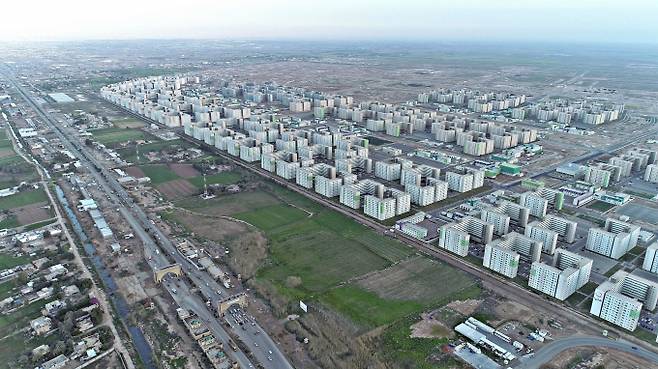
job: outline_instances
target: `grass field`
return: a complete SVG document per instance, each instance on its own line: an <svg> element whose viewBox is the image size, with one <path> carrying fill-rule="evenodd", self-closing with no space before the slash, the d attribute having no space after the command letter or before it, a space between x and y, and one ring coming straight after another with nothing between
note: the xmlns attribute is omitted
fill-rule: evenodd
<svg viewBox="0 0 658 369"><path fill-rule="evenodd" d="M286 205L273 205L267 207L261 208L256 211L251 211L244 213L240 213L233 215L236 218L244 220L264 231L269 231L303 219L308 216L306 213L296 208Z"/></svg>
<svg viewBox="0 0 658 369"><path fill-rule="evenodd" d="M319 298L321 301L349 318L354 322L369 329L388 324L414 313L419 313L425 309L441 302L453 300L462 291L477 287L474 279L459 271L442 263L420 256L402 262L386 269L369 274L364 278L345 286L331 290Z"/></svg>
<svg viewBox="0 0 658 369"><path fill-rule="evenodd" d="M273 207L256 209L236 215L242 219L249 220L264 232L270 243L270 264L259 271L257 276L273 283L285 296L307 297L316 293L321 293L334 286L351 278L386 267L413 254L413 250L399 243L375 233L347 217L323 207L297 194L277 187L272 193L283 204ZM291 287L285 283L289 277L300 277L301 285ZM292 207L286 204L292 204L307 211ZM310 218L308 212L314 214Z"/></svg>
<svg viewBox="0 0 658 369"><path fill-rule="evenodd" d="M0 221L0 229L8 229L17 227L20 225L18 221L16 216L12 215L11 215Z"/></svg>
<svg viewBox="0 0 658 369"><path fill-rule="evenodd" d="M349 285L331 290L320 297L320 301L346 316L359 325L372 328L388 324L396 320L413 313L421 311L424 306L422 303L411 301L394 301L382 299L376 294L352 285Z"/></svg>
<svg viewBox="0 0 658 369"><path fill-rule="evenodd" d="M0 337L3 337L15 331L23 328L28 325L30 320L34 319L41 316L40 312L44 305L50 301L39 300L21 308L8 315L0 315Z"/></svg>
<svg viewBox="0 0 658 369"><path fill-rule="evenodd" d="M0 300L2 300L8 297L12 294L12 289L16 287L17 287L18 284L16 279L12 279L4 282L0 283Z"/></svg>
<svg viewBox="0 0 658 369"><path fill-rule="evenodd" d="M190 144L185 141L179 139L175 140L155 142L147 144L139 145L139 149L140 155L139 161L137 160L137 156L136 147L132 147L128 148L118 149L117 152L123 160L134 163L139 164L149 162L144 155L150 152L159 152L167 148L171 148L178 147L185 148L190 147Z"/></svg>
<svg viewBox="0 0 658 369"><path fill-rule="evenodd" d="M136 129L132 129L118 128L108 128L89 131L92 133L95 140L105 145L110 145L123 142L131 141L142 140L146 138L144 133L140 130Z"/></svg>
<svg viewBox="0 0 658 369"><path fill-rule="evenodd" d="M208 185L215 184L231 184L235 183L239 181L241 177L239 173L230 171L220 173L206 176L206 182ZM203 188L203 176L193 177L187 180L198 188Z"/></svg>
<svg viewBox="0 0 658 369"><path fill-rule="evenodd" d="M152 165L143 165L139 167L144 173L147 176L151 179L151 183L154 185L160 184L171 180L180 179L180 177L170 169L167 165L163 164L154 164Z"/></svg>
<svg viewBox="0 0 658 369"><path fill-rule="evenodd" d="M596 200L586 205L588 206L585 206L590 209L596 210L601 212L605 212L615 207L615 205L600 201Z"/></svg>
<svg viewBox="0 0 658 369"><path fill-rule="evenodd" d="M117 128L123 129L130 128L134 129L137 128L141 128L145 126L146 124L142 121L128 117L120 117L122 118L111 119L113 125Z"/></svg>
<svg viewBox="0 0 658 369"><path fill-rule="evenodd" d="M2 270L25 264L30 262L31 260L28 256L15 257L11 255L4 254L0 254L0 270Z"/></svg>
<svg viewBox="0 0 658 369"><path fill-rule="evenodd" d="M208 200L204 200L197 197L188 198L175 202L175 206L211 215L232 215L240 213L245 213L253 210L275 205L282 203L277 198L266 192L242 192L240 193L227 195Z"/></svg>
<svg viewBox="0 0 658 369"><path fill-rule="evenodd" d="M27 191L23 191L17 194L1 198L0 199L0 210L7 210L36 203L43 202L47 202L48 198L46 194L40 187L39 189Z"/></svg>

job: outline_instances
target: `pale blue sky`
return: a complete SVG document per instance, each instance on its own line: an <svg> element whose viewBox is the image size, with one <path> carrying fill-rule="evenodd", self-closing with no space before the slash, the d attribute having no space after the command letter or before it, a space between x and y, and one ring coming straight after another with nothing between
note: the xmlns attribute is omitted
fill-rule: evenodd
<svg viewBox="0 0 658 369"><path fill-rule="evenodd" d="M262 0L106 0L5 0L0 6L3 16L0 25L0 41L163 38L300 39L373 39L506 41L632 42L643 43L658 43L658 0L456 0L321 0L292 0L284 1Z"/></svg>

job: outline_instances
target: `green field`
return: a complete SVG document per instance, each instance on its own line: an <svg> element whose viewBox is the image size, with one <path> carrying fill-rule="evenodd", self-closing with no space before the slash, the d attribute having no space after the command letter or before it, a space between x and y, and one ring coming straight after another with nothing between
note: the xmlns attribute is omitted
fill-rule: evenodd
<svg viewBox="0 0 658 369"><path fill-rule="evenodd" d="M271 194L280 200L279 206L259 207L247 212L242 212L234 215L255 225L264 232L270 243L270 255L271 263L258 272L257 278L273 283L281 293L287 296L307 297L311 294L322 292L350 278L384 268L413 254L413 250L397 242L375 233L351 219L321 206L305 197L281 188L275 188ZM288 277L300 277L301 285L291 287L286 284ZM296 207L288 205L293 203Z"/></svg>
<svg viewBox="0 0 658 369"><path fill-rule="evenodd" d="M29 263L32 260L26 256L17 257L10 255L4 254L0 254L0 270L2 270Z"/></svg>
<svg viewBox="0 0 658 369"><path fill-rule="evenodd" d="M239 173L232 171L228 171L220 173L206 176L206 182L208 185L215 184L222 184L226 185L229 184L233 184L239 181L241 177ZM198 188L202 188L204 183L203 176L193 177L187 180Z"/></svg>
<svg viewBox="0 0 658 369"><path fill-rule="evenodd" d="M234 215L240 213L246 213L256 209L276 205L281 203L277 198L266 192L240 192L242 193L233 194L226 196L222 196L209 200L204 200L197 197L193 197L180 200L174 204L178 207L185 208L191 210L212 215Z"/></svg>
<svg viewBox="0 0 658 369"><path fill-rule="evenodd" d="M422 311L424 304L414 301L395 301L382 299L376 294L352 285L350 285L334 289L329 291L320 298L321 302L330 306L349 318L354 322L360 325L372 328L388 324L412 313Z"/></svg>
<svg viewBox="0 0 658 369"><path fill-rule="evenodd" d="M586 207L590 209L596 210L601 212L605 212L615 207L615 205L600 201L595 200L587 205Z"/></svg>
<svg viewBox="0 0 658 369"><path fill-rule="evenodd" d="M15 215L11 215L7 217L0 221L0 229L8 229L17 227L20 225Z"/></svg>
<svg viewBox="0 0 658 369"><path fill-rule="evenodd" d="M134 147L118 149L117 152L123 160L134 163L139 164L148 162L145 155L150 152L160 152L166 149L172 149L177 147L184 148L190 147L190 144L177 138L176 140L154 142L142 145L139 145ZM140 154L139 162L137 159L137 146Z"/></svg>
<svg viewBox="0 0 658 369"><path fill-rule="evenodd" d="M24 328L28 325L30 320L34 319L42 315L40 312L46 303L47 303L53 299L46 301L42 300L36 301L13 312L7 315L0 315L0 337L4 337L11 333Z"/></svg>
<svg viewBox="0 0 658 369"><path fill-rule="evenodd" d="M123 129L130 128L141 128L145 126L147 124L142 121L128 117L123 117L121 118L111 119L112 124L117 128Z"/></svg>
<svg viewBox="0 0 658 369"><path fill-rule="evenodd" d="M0 283L0 300L2 300L8 297L12 294L12 289L18 286L18 284L17 279L11 279L4 282Z"/></svg>
<svg viewBox="0 0 658 369"><path fill-rule="evenodd" d="M95 140L105 145L110 145L123 142L141 140L147 139L145 135L141 130L135 129L111 128L104 128L106 129L101 129L89 131L92 133Z"/></svg>
<svg viewBox="0 0 658 369"><path fill-rule="evenodd" d="M175 173L165 164L154 164L152 165L143 165L138 167L143 171L145 175L151 179L151 184L155 185L181 178Z"/></svg>
<svg viewBox="0 0 658 369"><path fill-rule="evenodd" d="M432 306L461 297L462 291L467 290L475 286L475 280L461 271L456 270L443 263L434 261L425 257L419 256L401 262L385 270L372 273L348 285L331 290L321 297L321 301L349 318L356 323L369 329L390 323L413 313L418 313Z"/></svg>
<svg viewBox="0 0 658 369"><path fill-rule="evenodd" d="M233 215L236 218L244 220L264 231L270 231L276 228L284 226L291 223L296 222L306 217L306 213L296 208L286 205L274 205L262 208L256 211L252 211L244 213L240 213Z"/></svg>
<svg viewBox="0 0 658 369"><path fill-rule="evenodd" d="M0 210L7 210L28 205L43 202L47 202L48 198L44 190L40 188L35 190L23 191L17 194L1 198L0 199Z"/></svg>
<svg viewBox="0 0 658 369"><path fill-rule="evenodd" d="M12 187L23 181L30 181L37 178L37 174L33 166L27 162L14 151L12 141L8 139L5 130L0 129L1 136L0 141L0 189Z"/></svg>

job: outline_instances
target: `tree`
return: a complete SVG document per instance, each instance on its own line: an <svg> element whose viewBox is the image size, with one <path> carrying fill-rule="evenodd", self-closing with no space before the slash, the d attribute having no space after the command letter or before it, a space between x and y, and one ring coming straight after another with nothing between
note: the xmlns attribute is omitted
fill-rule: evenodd
<svg viewBox="0 0 658 369"><path fill-rule="evenodd" d="M60 340L55 343L53 350L53 354L56 356L63 354L66 352L66 342Z"/></svg>

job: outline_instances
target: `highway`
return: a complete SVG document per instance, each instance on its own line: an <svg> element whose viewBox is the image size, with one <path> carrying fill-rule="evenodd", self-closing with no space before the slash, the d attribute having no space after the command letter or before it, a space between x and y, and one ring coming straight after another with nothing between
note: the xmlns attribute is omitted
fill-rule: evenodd
<svg viewBox="0 0 658 369"><path fill-rule="evenodd" d="M658 354L637 346L625 340L614 340L602 337L590 336L574 336L557 340L547 344L535 352L534 355L528 358L521 358L520 363L514 368L521 369L536 369L549 362L557 356L563 351L577 347L595 347L599 348L604 347L621 351L635 355L654 363L658 363Z"/></svg>
<svg viewBox="0 0 658 369"><path fill-rule="evenodd" d="M227 290L206 273L201 272L185 258L178 253L174 245L154 223L150 220L142 209L134 203L131 197L114 178L112 173L97 162L82 143L73 138L40 106L33 99L13 77L9 71L6 76L23 98L44 121L60 139L63 145L79 159L102 189L114 207L118 208L124 218L135 231L145 246L145 254L149 254L153 257L149 265L153 268L159 268L171 264L164 252L160 253L160 249L166 252L176 263L180 264L186 274L207 299L211 301L211 306L216 306L216 302L228 293L219 296L216 291L226 291ZM257 357L265 368L278 369L292 369L291 365L272 340L263 340L257 348L252 340L244 342ZM194 304L193 312L213 323L213 331L217 333L218 339L229 336L217 321L207 306L203 304ZM238 351L234 355L239 364L244 368L254 367L243 352ZM185 301L194 301L190 295L185 297ZM184 288L180 290L189 293L190 288ZM266 332L261 330L259 335L266 336Z"/></svg>
<svg viewBox="0 0 658 369"><path fill-rule="evenodd" d="M426 255L444 262L449 265L464 271L482 280L484 285L502 295L513 297L520 301L524 301L528 306L539 305L547 312L562 320L575 318L594 330L610 329L609 325L605 327L602 322L587 314L550 300L545 297L525 288L489 271L474 265L443 250L435 248L424 242L397 232L396 237ZM186 135L179 131L179 136L190 143L200 146L243 168L256 173L282 186L305 196L329 208L354 219L360 223L382 233L389 228L379 223L374 219L365 216L359 212L341 205L329 199L286 180L255 165L251 165L216 148ZM647 131L627 142L611 145L604 150L586 154L574 160L581 161L600 155L605 152L615 151L635 143L639 138L654 134L656 131ZM153 120L130 111L118 105L114 105L129 115L164 128L169 128ZM638 346L653 349L649 344L627 334L628 339ZM546 173L555 169L551 167Z"/></svg>

